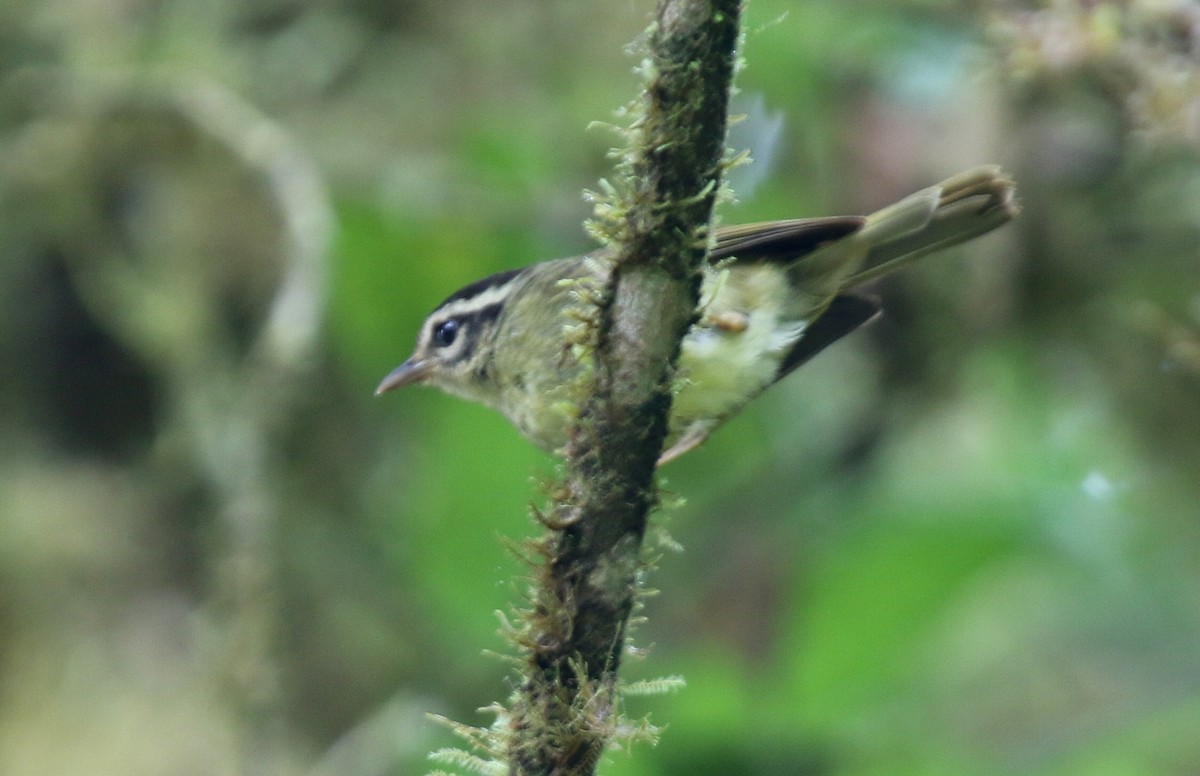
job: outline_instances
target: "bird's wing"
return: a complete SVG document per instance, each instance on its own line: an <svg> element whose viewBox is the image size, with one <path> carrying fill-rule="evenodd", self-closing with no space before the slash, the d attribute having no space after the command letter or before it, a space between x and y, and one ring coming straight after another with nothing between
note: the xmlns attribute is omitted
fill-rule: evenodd
<svg viewBox="0 0 1200 776"><path fill-rule="evenodd" d="M867 221L862 216L835 216L830 217L783 220L717 228L715 232L715 243L709 255L710 261L717 262L732 258L738 261L764 261L790 263L822 246L859 230Z"/></svg>
<svg viewBox="0 0 1200 776"><path fill-rule="evenodd" d="M808 361L828 346L875 318L882 310L882 303L877 298L847 294L842 294L833 298L823 313L807 326L802 335L785 355L778 368L775 379L779 380Z"/></svg>

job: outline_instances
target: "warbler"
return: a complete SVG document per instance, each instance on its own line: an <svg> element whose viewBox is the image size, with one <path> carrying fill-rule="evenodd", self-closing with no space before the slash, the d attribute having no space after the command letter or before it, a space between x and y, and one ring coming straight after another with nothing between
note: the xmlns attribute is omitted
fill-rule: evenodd
<svg viewBox="0 0 1200 776"><path fill-rule="evenodd" d="M967 170L870 215L790 219L715 229L703 275L697 317L681 343L666 445L660 465L692 449L754 397L836 341L875 317L882 310L879 301L853 290L922 256L989 232L1017 215L1013 182L994 165ZM451 294L424 320L413 354L380 382L376 395L410 384L426 384L499 410L532 442L550 451L563 447L574 412L569 389L582 368L569 334L590 302L577 290L582 282L602 289L613 266L604 249L582 256L548 261L491 275Z"/></svg>

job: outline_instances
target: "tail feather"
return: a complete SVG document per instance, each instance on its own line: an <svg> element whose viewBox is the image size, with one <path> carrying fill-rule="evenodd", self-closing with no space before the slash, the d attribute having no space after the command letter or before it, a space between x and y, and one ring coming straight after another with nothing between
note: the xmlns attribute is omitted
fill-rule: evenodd
<svg viewBox="0 0 1200 776"><path fill-rule="evenodd" d="M1014 199L1014 183L996 166L981 166L962 172L865 217L851 216L784 220L718 228L710 255L710 262L768 262L786 266L790 284L797 292L794 312L797 319L808 319L813 311L819 312L839 293L889 273L928 254L977 237L1011 220L1019 211Z"/></svg>
<svg viewBox="0 0 1200 776"><path fill-rule="evenodd" d="M869 237L871 246L865 261L866 268L851 274L844 287L852 287L892 272L932 252L944 249L989 232L1012 219L1020 211L1014 200L1015 185L997 166L985 166L966 171L911 196L868 217L866 225L855 237ZM936 204L915 229L912 222L917 213L931 202Z"/></svg>

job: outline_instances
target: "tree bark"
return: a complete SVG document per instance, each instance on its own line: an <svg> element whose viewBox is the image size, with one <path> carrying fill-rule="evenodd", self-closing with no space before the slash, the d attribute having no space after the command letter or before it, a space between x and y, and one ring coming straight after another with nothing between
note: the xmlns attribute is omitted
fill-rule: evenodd
<svg viewBox="0 0 1200 776"><path fill-rule="evenodd" d="M723 168L728 99L739 37L740 0L661 0L650 37L643 111L632 132L630 155L623 171L631 177L607 222L615 234L609 249L615 260L610 285L596 319L593 384L567 446L567 473L562 493L547 517L552 530L524 636L525 675L510 717L509 772L515 776L592 774L616 725L615 692L628 621L638 593L642 541L649 512L656 503L655 466L666 436L674 363L698 302L700 268L707 251L707 229Z"/></svg>

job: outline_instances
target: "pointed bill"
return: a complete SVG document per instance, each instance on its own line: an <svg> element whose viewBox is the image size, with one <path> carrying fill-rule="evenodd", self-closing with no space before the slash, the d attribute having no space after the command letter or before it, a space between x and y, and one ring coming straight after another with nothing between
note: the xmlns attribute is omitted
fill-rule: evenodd
<svg viewBox="0 0 1200 776"><path fill-rule="evenodd" d="M429 374L434 362L427 359L423 360L410 358L387 375L380 383L374 391L377 396L397 388L421 382Z"/></svg>

